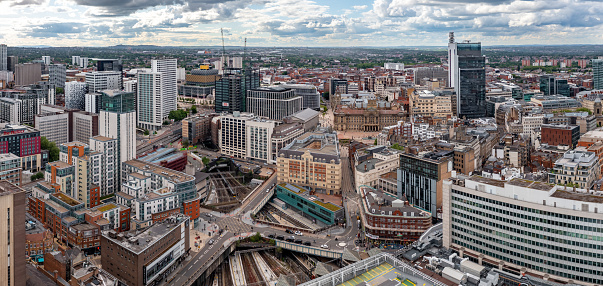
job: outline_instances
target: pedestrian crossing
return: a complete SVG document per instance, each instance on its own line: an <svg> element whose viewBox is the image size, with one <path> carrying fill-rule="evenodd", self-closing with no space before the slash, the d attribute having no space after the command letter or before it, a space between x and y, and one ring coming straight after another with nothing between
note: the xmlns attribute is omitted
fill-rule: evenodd
<svg viewBox="0 0 603 286"><path fill-rule="evenodd" d="M219 227L219 229L222 229L230 231L232 233L250 232L251 231L251 227L235 217L227 217L218 221L217 224Z"/></svg>

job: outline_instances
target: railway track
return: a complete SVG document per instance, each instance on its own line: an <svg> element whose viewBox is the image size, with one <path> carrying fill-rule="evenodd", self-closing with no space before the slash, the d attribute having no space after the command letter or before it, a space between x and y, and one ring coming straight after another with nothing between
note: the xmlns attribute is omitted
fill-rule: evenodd
<svg viewBox="0 0 603 286"><path fill-rule="evenodd" d="M310 280L308 276L305 271L305 267L302 265L300 265L298 261L293 257L287 257L293 273L298 273L298 275L295 275L296 281L296 285L303 283L304 283Z"/></svg>
<svg viewBox="0 0 603 286"><path fill-rule="evenodd" d="M247 283L247 285L266 285L255 264L252 260L251 255L250 253L243 253L245 254L241 254L242 263Z"/></svg>
<svg viewBox="0 0 603 286"><path fill-rule="evenodd" d="M234 286L231 278L230 267L228 263L228 260L226 260L224 264L223 262L221 268L222 268L220 280L221 283L220 286Z"/></svg>
<svg viewBox="0 0 603 286"><path fill-rule="evenodd" d="M286 270L282 264L278 261L272 256L268 254L264 251L260 251L259 253L260 255L272 270L278 278L281 275L288 275L292 273Z"/></svg>
<svg viewBox="0 0 603 286"><path fill-rule="evenodd" d="M269 213L273 214L277 214L282 218L284 219L292 225L299 228L309 229L310 228L306 225L290 217L290 216L274 207L271 205L267 204L265 208L267 209L265 210L270 212Z"/></svg>

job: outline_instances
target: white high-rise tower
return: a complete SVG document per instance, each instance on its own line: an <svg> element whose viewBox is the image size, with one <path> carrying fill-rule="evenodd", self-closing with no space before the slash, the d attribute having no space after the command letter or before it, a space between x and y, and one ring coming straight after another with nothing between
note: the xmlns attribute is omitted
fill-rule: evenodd
<svg viewBox="0 0 603 286"><path fill-rule="evenodd" d="M177 59L161 59L157 60L152 60L152 72L161 73L161 93L160 93L162 105L161 112L161 118L165 120L168 116L170 111L177 109Z"/></svg>

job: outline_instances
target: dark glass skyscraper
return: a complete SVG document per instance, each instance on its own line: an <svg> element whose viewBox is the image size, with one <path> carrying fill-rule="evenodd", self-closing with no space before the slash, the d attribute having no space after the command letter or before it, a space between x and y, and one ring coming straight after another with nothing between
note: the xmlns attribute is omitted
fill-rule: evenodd
<svg viewBox="0 0 603 286"><path fill-rule="evenodd" d="M454 34L450 33L448 49L449 53L449 85L454 88L457 95L457 116L461 118L478 118L486 116L486 107L485 98L486 90L485 86L486 82L485 71L485 58L481 52L481 43L473 43L466 41L460 43L454 42Z"/></svg>
<svg viewBox="0 0 603 286"><path fill-rule="evenodd" d="M232 113L235 111L246 112L246 95L247 91L256 88L260 87L260 80L259 73L251 69L225 69L222 78L216 82L215 101L215 111L218 113L224 112L228 113Z"/></svg>
<svg viewBox="0 0 603 286"><path fill-rule="evenodd" d="M124 113L136 111L136 95L132 92L126 92L114 90L106 90L101 92L101 103L100 110L109 112Z"/></svg>
<svg viewBox="0 0 603 286"><path fill-rule="evenodd" d="M552 75L543 75L540 79L540 90L545 96L558 94L563 96L570 97L570 90L569 85L567 79L557 79Z"/></svg>

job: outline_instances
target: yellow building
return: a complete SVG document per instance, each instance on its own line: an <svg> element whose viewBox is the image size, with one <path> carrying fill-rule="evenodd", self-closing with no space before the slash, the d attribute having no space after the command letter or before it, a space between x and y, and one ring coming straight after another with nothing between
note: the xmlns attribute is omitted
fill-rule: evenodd
<svg viewBox="0 0 603 286"><path fill-rule="evenodd" d="M318 131L319 132L306 133L299 137L286 147L279 150L277 164L277 179L279 183L291 183L308 188L313 192L322 193L332 195L341 195L341 182L342 178L341 169L341 164L337 134Z"/></svg>
<svg viewBox="0 0 603 286"><path fill-rule="evenodd" d="M451 97L448 95L437 95L429 91L423 90L421 91L412 93L410 99L409 106L410 104L410 110L412 115L421 115L427 117L432 117L445 118L452 115L451 104Z"/></svg>

